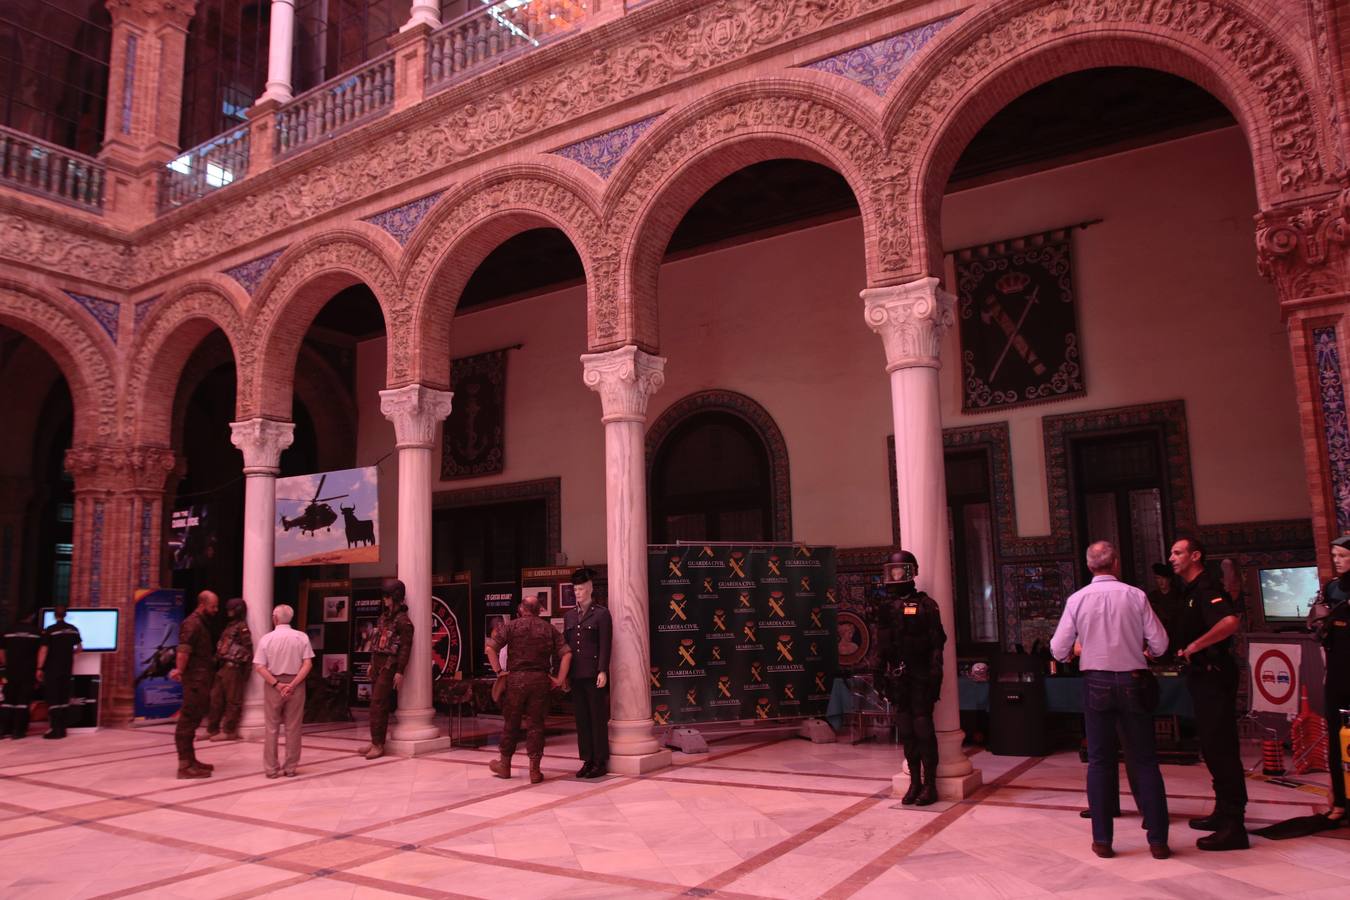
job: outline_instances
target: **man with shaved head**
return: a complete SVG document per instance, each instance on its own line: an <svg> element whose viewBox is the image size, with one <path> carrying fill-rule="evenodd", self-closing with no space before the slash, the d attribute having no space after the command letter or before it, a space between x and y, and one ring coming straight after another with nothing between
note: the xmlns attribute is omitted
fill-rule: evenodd
<svg viewBox="0 0 1350 900"><path fill-rule="evenodd" d="M183 684L183 701L175 731L175 741L178 757L178 779L206 778L210 776L214 767L195 758L194 737L197 728L210 712L211 689L216 667L215 643L212 638L207 618L215 615L219 608L219 598L213 591L203 591L198 595L196 608L183 622L180 628L175 667L168 677Z"/></svg>

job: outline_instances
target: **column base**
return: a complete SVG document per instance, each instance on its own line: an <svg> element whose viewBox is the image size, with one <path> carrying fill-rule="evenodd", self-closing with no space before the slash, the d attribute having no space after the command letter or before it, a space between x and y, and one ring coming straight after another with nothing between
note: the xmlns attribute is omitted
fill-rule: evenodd
<svg viewBox="0 0 1350 900"><path fill-rule="evenodd" d="M982 783L982 776L979 770L972 770L969 774L957 776L940 776L936 779L939 798L945 801L958 801L970 796ZM909 787L912 778L906 771L892 776L892 796L901 798Z"/></svg>
<svg viewBox="0 0 1350 900"><path fill-rule="evenodd" d="M451 740L449 736L438 736L433 738L414 740L408 740L392 738L386 740L385 747L386 754L403 757L416 757L451 749Z"/></svg>
<svg viewBox="0 0 1350 900"><path fill-rule="evenodd" d="M611 755L607 763L608 772L622 775L637 776L666 768L672 765L673 755L669 749L661 749L654 752L644 754L619 756Z"/></svg>

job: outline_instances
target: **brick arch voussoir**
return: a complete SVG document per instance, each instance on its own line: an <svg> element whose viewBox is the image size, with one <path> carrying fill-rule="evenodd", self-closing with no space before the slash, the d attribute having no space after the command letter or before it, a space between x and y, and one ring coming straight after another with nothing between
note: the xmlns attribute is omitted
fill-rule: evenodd
<svg viewBox="0 0 1350 900"><path fill-rule="evenodd" d="M259 287L257 297L244 316L244 338L239 354L238 418L264 417L285 420L291 415L295 367L301 344L315 316L337 292L360 282L370 288L380 306L391 348L406 345L405 335L411 327L412 305L399 290L396 241L374 226L362 223L322 232L286 250ZM390 353L390 368L400 371L411 364L399 354Z"/></svg>
<svg viewBox="0 0 1350 900"><path fill-rule="evenodd" d="M1014 0L965 15L935 36L887 94L883 123L892 167L904 175L894 186L895 215L908 221L913 240L898 271L901 276L942 273L939 212L946 181L964 147L989 118L1019 95L1054 78L1089 68L1121 65L1157 69L1191 80L1227 105L1243 129L1251 153L1258 198L1263 207L1327 189L1337 166L1331 145L1324 100L1315 95L1306 52L1284 40L1297 29L1279 9L1261 0L1173 0L1167 4L1128 0Z"/></svg>
<svg viewBox="0 0 1350 900"><path fill-rule="evenodd" d="M111 445L117 440L117 401L119 384L115 349L110 339L99 329L88 315L71 301L19 283L0 279L0 323L10 326L35 342L54 359L69 387L74 407L74 443L84 445Z"/></svg>
<svg viewBox="0 0 1350 900"><path fill-rule="evenodd" d="M449 341L451 324L460 295L470 276L487 255L504 241L529 228L549 227L561 230L581 257L589 295L593 296L612 267L605 259L604 233L599 212L599 178L570 160L549 158L516 163L496 169L457 188L437 203L411 239L401 275L402 290L413 304L411 340L404 356L413 362L412 370L402 373L389 372L389 387L415 382L442 389L449 387Z"/></svg>
<svg viewBox="0 0 1350 900"><path fill-rule="evenodd" d="M189 358L206 336L218 329L226 335L237 368L242 367L241 353L244 343L243 309L248 300L239 284L222 275L215 274L177 286L158 302L138 329L127 360L128 370L123 398L123 432L134 446L171 447L175 399L184 368Z"/></svg>
<svg viewBox="0 0 1350 900"><path fill-rule="evenodd" d="M606 189L604 210L611 244L620 247L618 286L625 307L619 311L622 330L617 338L655 352L657 348L655 296L659 269L668 239L689 208L719 180L754 163L777 158L799 158L818 163L838 172L849 184L862 212L866 265L871 279L886 268L886 247L896 242L880 204L888 178L879 127L880 101L862 87L826 73L801 71L734 85L671 112L645 133L623 159Z"/></svg>

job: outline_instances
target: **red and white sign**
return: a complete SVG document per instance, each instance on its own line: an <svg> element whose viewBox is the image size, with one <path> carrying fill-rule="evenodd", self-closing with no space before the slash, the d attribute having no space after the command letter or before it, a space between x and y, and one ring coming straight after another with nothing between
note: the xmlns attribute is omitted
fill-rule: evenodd
<svg viewBox="0 0 1350 900"><path fill-rule="evenodd" d="M1249 648L1249 663L1253 681L1252 706L1253 711L1282 713L1294 715L1297 711L1299 680L1298 672L1301 659L1301 646L1296 644L1276 644L1250 643Z"/></svg>

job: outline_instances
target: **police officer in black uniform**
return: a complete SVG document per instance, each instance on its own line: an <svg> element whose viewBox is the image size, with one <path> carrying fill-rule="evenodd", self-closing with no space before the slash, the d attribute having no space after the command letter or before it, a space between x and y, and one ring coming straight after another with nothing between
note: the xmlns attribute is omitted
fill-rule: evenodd
<svg viewBox="0 0 1350 900"><path fill-rule="evenodd" d="M593 602L593 570L583 566L574 572L571 578L576 597L577 607L566 611L564 618L564 634L572 652L570 683L574 706L579 754L583 764L576 778L596 778L607 774L609 705L608 673L612 635L612 621L608 609Z"/></svg>
<svg viewBox="0 0 1350 900"><path fill-rule="evenodd" d="M1347 811L1346 777L1340 742L1340 709L1350 709L1350 533L1337 538L1331 542L1332 567L1335 575L1323 588L1309 615L1309 624L1326 651L1326 664L1323 705L1329 739L1328 754L1331 785L1331 806L1323 816L1330 822L1344 827L1350 820Z"/></svg>
<svg viewBox="0 0 1350 900"><path fill-rule="evenodd" d="M26 736L29 723L30 705L35 693L37 661L41 634L35 623L35 613L29 612L5 633L0 656L5 666L6 682L4 689L3 701L0 705L0 738L12 737L18 739Z"/></svg>
<svg viewBox="0 0 1350 900"><path fill-rule="evenodd" d="M1240 627L1240 610L1218 581L1205 569L1203 545L1193 537L1180 537L1171 547L1170 562L1182 584L1177 632L1179 647L1176 655L1187 664L1187 684L1192 695L1201 754L1211 774L1216 801L1212 815L1189 820L1191 829L1215 832L1196 841L1198 849L1214 851L1248 849L1249 842L1244 822L1247 799L1244 770L1240 756L1236 706L1239 672L1232 650L1232 636Z"/></svg>
<svg viewBox="0 0 1350 900"><path fill-rule="evenodd" d="M910 785L902 800L903 804L925 806L937 801L936 771L938 764L938 748L932 711L939 697L943 673L943 654L946 638L937 602L915 586L919 563L912 553L901 550L892 554L885 566L885 596L877 611L877 633L886 694L894 707L897 727L910 773Z"/></svg>
<svg viewBox="0 0 1350 900"><path fill-rule="evenodd" d="M63 604L55 607L55 623L42 631L37 662L37 677L44 687L44 697L48 705L49 730L43 735L44 739L61 739L67 736L74 655L82 649L79 629L65 621L67 607Z"/></svg>
<svg viewBox="0 0 1350 900"><path fill-rule="evenodd" d="M390 579L382 586L382 608L372 638L370 721L371 743L357 752L370 760L384 756L389 714L394 704L394 692L401 688L404 672L410 659L414 635L414 626L409 616L406 601L406 587L401 581Z"/></svg>

